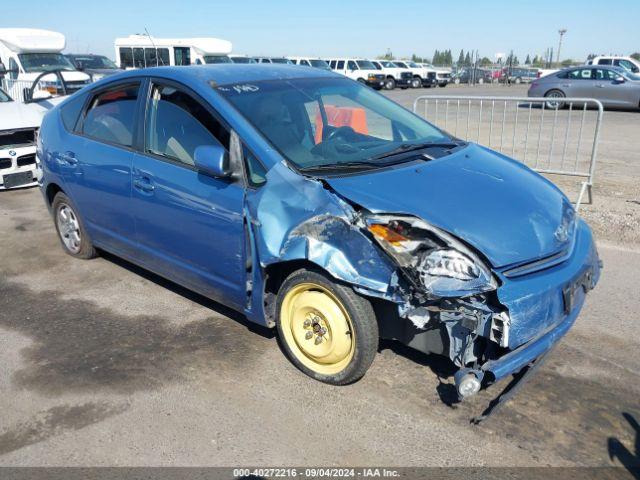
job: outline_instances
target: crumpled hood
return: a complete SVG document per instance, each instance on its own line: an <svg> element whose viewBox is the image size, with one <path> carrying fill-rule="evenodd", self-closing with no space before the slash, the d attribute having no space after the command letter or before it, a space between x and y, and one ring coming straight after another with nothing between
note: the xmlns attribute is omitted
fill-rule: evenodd
<svg viewBox="0 0 640 480"><path fill-rule="evenodd" d="M416 216L457 236L483 253L495 268L521 263L551 255L563 249L571 240L566 238L566 230L572 223L573 210L565 196L552 183L523 165L500 154L474 144L451 155L423 163L411 163L383 170L326 179L333 189L346 198L375 213L402 213Z"/></svg>

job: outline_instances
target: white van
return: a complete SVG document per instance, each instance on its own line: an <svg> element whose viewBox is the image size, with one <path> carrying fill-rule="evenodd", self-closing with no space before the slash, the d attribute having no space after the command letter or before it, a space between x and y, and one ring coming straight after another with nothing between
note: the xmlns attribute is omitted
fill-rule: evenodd
<svg viewBox="0 0 640 480"><path fill-rule="evenodd" d="M356 58L338 58L336 59L329 59L328 62L332 70L342 74L352 79L368 85L373 88L379 90L384 87L385 75L380 73L371 62L372 61Z"/></svg>
<svg viewBox="0 0 640 480"><path fill-rule="evenodd" d="M410 70L413 73L412 88L426 87L430 87L437 84L436 71L434 68L428 68L409 60L393 60L393 63L401 68Z"/></svg>
<svg viewBox="0 0 640 480"><path fill-rule="evenodd" d="M290 56L285 58L287 58L296 65L312 67L326 70L330 70L329 64L324 60L317 57L294 57Z"/></svg>
<svg viewBox="0 0 640 480"><path fill-rule="evenodd" d="M66 45L66 38L60 33L46 30L19 28L0 28L0 61L8 72L2 82L8 93L17 101L25 101L24 93L41 74L49 71L60 70L69 94L92 82L88 74L77 71L73 64L61 53ZM62 87L59 80L55 75L43 77L37 88L50 96L62 94Z"/></svg>
<svg viewBox="0 0 640 480"><path fill-rule="evenodd" d="M162 66L176 66L198 64L233 63L229 56L232 50L231 42L215 38L195 38L165 39L136 34L127 37L115 39L115 46L116 62L120 68L129 69Z"/></svg>
<svg viewBox="0 0 640 480"><path fill-rule="evenodd" d="M617 66L621 67L634 74L638 75L640 72L640 62L632 57L618 56L613 56L597 56L592 59L587 61L586 64L591 65L602 65Z"/></svg>
<svg viewBox="0 0 640 480"><path fill-rule="evenodd" d="M391 90L397 87L404 89L410 87L413 76L411 70L403 69L390 61L381 59L382 60L371 60L371 62L379 72L385 75L385 82L384 89Z"/></svg>

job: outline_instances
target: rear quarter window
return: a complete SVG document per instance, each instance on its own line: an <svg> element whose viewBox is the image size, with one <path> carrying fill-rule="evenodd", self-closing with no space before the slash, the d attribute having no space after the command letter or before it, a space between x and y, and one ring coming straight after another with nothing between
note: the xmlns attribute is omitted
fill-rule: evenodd
<svg viewBox="0 0 640 480"><path fill-rule="evenodd" d="M97 140L112 144L120 145L128 147L132 145L135 120L135 112L139 87L139 83L121 85L99 93L92 98L82 125L83 134Z"/></svg>
<svg viewBox="0 0 640 480"><path fill-rule="evenodd" d="M73 132L75 129L80 115L86 100L87 95L80 95L71 99L59 108L62 121L65 127L69 132Z"/></svg>

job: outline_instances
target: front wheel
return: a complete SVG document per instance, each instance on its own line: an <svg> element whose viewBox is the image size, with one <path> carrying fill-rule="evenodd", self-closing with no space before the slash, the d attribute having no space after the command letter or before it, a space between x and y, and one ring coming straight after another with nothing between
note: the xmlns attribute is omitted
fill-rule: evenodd
<svg viewBox="0 0 640 480"><path fill-rule="evenodd" d="M277 328L283 349L294 365L311 377L322 382L337 385L349 384L361 378L366 372L374 359L378 345L378 327L374 311L369 301L356 293L350 287L336 283L325 275L303 269L292 273L281 286L277 299Z"/></svg>
<svg viewBox="0 0 640 480"><path fill-rule="evenodd" d="M391 90L395 89L396 85L395 79L391 78L387 78L384 83L384 88L387 90Z"/></svg>
<svg viewBox="0 0 640 480"><path fill-rule="evenodd" d="M420 88L422 85L422 81L420 77L414 77L411 82L411 87L414 88Z"/></svg>

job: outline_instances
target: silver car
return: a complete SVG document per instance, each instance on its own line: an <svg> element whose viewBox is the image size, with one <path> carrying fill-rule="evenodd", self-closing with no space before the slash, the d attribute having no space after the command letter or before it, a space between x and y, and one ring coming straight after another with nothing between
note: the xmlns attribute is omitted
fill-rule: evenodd
<svg viewBox="0 0 640 480"><path fill-rule="evenodd" d="M594 98L601 101L603 105L611 107L640 108L640 77L618 67L600 66L583 66L564 69L536 80L531 85L528 92L528 97L546 97L553 99L546 103L547 108L555 109L562 108L567 104L560 99L567 97Z"/></svg>

